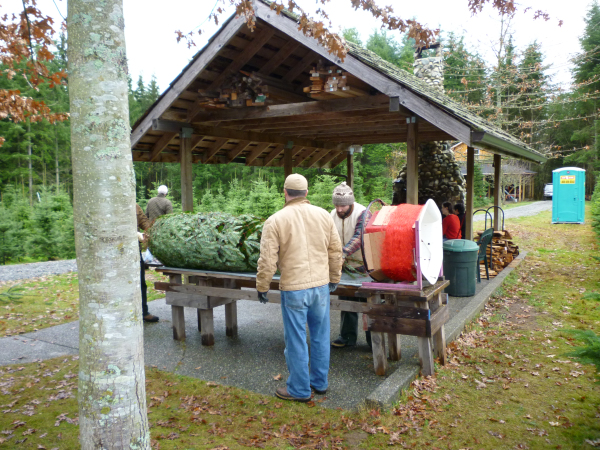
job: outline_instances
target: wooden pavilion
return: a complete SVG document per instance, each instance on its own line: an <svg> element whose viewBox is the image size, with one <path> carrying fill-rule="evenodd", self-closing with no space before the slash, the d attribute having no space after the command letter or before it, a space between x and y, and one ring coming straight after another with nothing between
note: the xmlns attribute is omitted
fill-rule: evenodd
<svg viewBox="0 0 600 450"><path fill-rule="evenodd" d="M256 29L251 32L242 17L231 17L192 60L155 103L133 127L131 138L133 160L149 162L180 162L181 168L183 210L193 210L192 187L192 163L210 164L243 163L250 166L281 166L287 176L297 167L334 167L346 160L350 185L353 173L352 152L363 144L407 142L407 201L416 205L418 196L418 141L459 140L468 145L467 172L467 239L472 238L473 183L474 146L494 153L495 180L499 184L502 156L543 163L546 158L502 130L488 123L442 93L435 91L414 76L383 60L373 53L352 43L347 44L348 53L343 61L332 55L314 39L301 34L295 16L284 12L278 14L263 0L255 3ZM240 73L260 81L263 87L261 98L242 102L224 88ZM334 83L336 76L345 77L344 83ZM496 188L495 205L499 204L500 190ZM331 72L325 81L321 81L324 72Z"/></svg>

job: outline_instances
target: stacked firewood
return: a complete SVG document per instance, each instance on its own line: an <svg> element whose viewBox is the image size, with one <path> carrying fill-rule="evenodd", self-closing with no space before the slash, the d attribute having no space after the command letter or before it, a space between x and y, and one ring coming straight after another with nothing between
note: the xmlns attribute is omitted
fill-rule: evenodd
<svg viewBox="0 0 600 450"><path fill-rule="evenodd" d="M311 98L320 99L331 99L341 97L352 97L368 95L364 88L363 84L360 80L336 66L324 66L320 64L312 67L310 80L312 85L304 87L304 92L308 94Z"/></svg>
<svg viewBox="0 0 600 450"><path fill-rule="evenodd" d="M494 277L514 260L519 254L519 247L512 241L512 236L508 230L504 230L502 231L494 231L491 246L491 254L489 244L486 250L488 259L488 264L491 256L491 269L488 269L490 278ZM479 268L481 277L485 277L486 273L484 263L482 260ZM482 236L483 231L478 231L477 234L478 235L477 240Z"/></svg>

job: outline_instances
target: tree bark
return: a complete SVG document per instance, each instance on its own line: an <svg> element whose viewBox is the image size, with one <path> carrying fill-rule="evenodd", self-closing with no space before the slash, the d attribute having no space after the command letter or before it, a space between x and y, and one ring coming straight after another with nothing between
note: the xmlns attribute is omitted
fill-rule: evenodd
<svg viewBox="0 0 600 450"><path fill-rule="evenodd" d="M32 170L32 155L31 130L31 126L30 121L31 120L27 119L28 149L28 167L29 189L29 196L30 206L34 205L33 204L33 193Z"/></svg>
<svg viewBox="0 0 600 450"><path fill-rule="evenodd" d="M59 190L60 185L59 168L59 155L58 138L58 134L57 125L55 121L54 125L55 135L55 164L56 186L56 194L58 194L60 189Z"/></svg>
<svg viewBox="0 0 600 450"><path fill-rule="evenodd" d="M150 449L150 438L146 407L139 255L135 209L135 183L130 142L127 71L122 0L107 0L100 2L85 0L68 0L69 35L68 58L71 122L75 236L80 296L79 361L79 409L80 441L82 449Z"/></svg>

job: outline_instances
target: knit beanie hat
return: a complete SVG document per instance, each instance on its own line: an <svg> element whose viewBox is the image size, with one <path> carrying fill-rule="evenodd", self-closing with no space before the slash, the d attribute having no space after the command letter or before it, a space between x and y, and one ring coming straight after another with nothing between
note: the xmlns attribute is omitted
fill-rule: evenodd
<svg viewBox="0 0 600 450"><path fill-rule="evenodd" d="M343 182L333 190L332 201L335 206L342 206L353 205L355 201L354 195L351 187L346 184L346 182Z"/></svg>

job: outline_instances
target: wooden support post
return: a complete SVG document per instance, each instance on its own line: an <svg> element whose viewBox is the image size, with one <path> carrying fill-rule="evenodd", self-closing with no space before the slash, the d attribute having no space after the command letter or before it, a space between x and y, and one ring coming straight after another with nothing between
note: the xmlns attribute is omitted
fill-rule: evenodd
<svg viewBox="0 0 600 450"><path fill-rule="evenodd" d="M354 170L353 155L353 151L347 153L347 185L351 187L353 190L354 186Z"/></svg>
<svg viewBox="0 0 600 450"><path fill-rule="evenodd" d="M171 305L172 313L172 322L173 336L174 340L186 340L185 328L184 306L177 306ZM169 275L170 283L182 284L182 275Z"/></svg>
<svg viewBox="0 0 600 450"><path fill-rule="evenodd" d="M387 371L387 358L385 348L385 338L383 332L373 332L372 330L371 335L372 349L374 364L374 368L376 375L385 376ZM380 295L372 295L367 298L367 303L380 303Z"/></svg>
<svg viewBox="0 0 600 450"><path fill-rule="evenodd" d="M439 360L441 365L446 365L447 361L446 351L445 330L445 326L443 323L441 327L433 336L433 340L434 350L435 355ZM436 310L442 306L443 302L442 296L443 298L447 295L441 292L440 292L436 295L437 299Z"/></svg>
<svg viewBox="0 0 600 450"><path fill-rule="evenodd" d="M212 283L204 278L196 277L190 277L190 284L194 284L200 286L212 286ZM197 314L198 332L202 333L201 318L201 310L197 308Z"/></svg>
<svg viewBox="0 0 600 450"><path fill-rule="evenodd" d="M214 323L213 308L209 309L198 309L200 312L201 330L201 339L202 345L206 346L210 346L214 345Z"/></svg>
<svg viewBox="0 0 600 450"><path fill-rule="evenodd" d="M519 179L519 201L522 202L523 200L523 188L522 177L520 174Z"/></svg>
<svg viewBox="0 0 600 450"><path fill-rule="evenodd" d="M434 367L433 354L431 346L431 338L425 337L418 337L418 342L419 358L421 363L422 371L423 376L430 376L434 375ZM429 309L428 302L415 302L414 305L416 308Z"/></svg>
<svg viewBox="0 0 600 450"><path fill-rule="evenodd" d="M388 341L388 345L389 359L392 361L399 361L401 358L401 348L400 335L398 334L388 333L387 336ZM396 299L395 295L386 295L386 302L392 305L396 303Z"/></svg>
<svg viewBox="0 0 600 450"><path fill-rule="evenodd" d="M238 335L237 312L237 301L233 301L225 305L225 314L226 332L226 336L231 337L235 337ZM224 288L234 289L236 288L236 284L235 280L225 280Z"/></svg>
<svg viewBox="0 0 600 450"><path fill-rule="evenodd" d="M501 199L503 194L502 189L502 182L501 159L501 155L495 154L494 157L494 205L498 207L501 205ZM498 231L501 230L501 225L499 222L500 212L498 208L494 208L494 230Z"/></svg>
<svg viewBox="0 0 600 450"><path fill-rule="evenodd" d="M180 157L181 179L181 192L182 210L185 212L193 212L193 196L192 173L192 153L191 148L192 128L183 128L180 134Z"/></svg>
<svg viewBox="0 0 600 450"><path fill-rule="evenodd" d="M467 165L466 169L467 173L466 184L467 191L466 195L465 214L465 235L461 239L469 240L473 240L473 223L474 201L474 147L467 147Z"/></svg>
<svg viewBox="0 0 600 450"><path fill-rule="evenodd" d="M286 146L284 150L284 174L285 178L286 178L293 173L293 147L289 146L291 147Z"/></svg>
<svg viewBox="0 0 600 450"><path fill-rule="evenodd" d="M407 167L406 172L407 203L417 205L418 203L418 127L417 118L413 116L414 117L407 117Z"/></svg>

